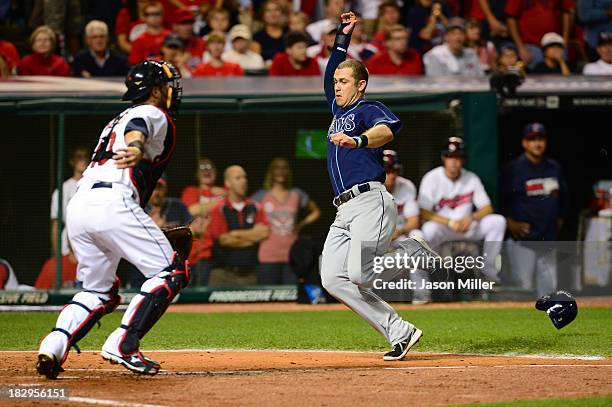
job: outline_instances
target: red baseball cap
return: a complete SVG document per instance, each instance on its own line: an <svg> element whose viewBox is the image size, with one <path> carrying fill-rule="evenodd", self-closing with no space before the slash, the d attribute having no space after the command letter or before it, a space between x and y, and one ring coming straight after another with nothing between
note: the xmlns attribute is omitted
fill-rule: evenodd
<svg viewBox="0 0 612 407"><path fill-rule="evenodd" d="M185 8L180 8L182 9L177 9L174 13L174 20L173 18L174 23L189 22L193 22L195 21L195 17L194 13L190 10Z"/></svg>

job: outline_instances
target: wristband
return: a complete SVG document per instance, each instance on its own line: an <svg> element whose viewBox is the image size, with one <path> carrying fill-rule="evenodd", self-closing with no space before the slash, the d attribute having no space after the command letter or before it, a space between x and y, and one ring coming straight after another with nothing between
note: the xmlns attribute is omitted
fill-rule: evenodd
<svg viewBox="0 0 612 407"><path fill-rule="evenodd" d="M141 152L141 154L144 154L144 144L139 140L134 140L128 144L128 147L134 147L138 148Z"/></svg>
<svg viewBox="0 0 612 407"><path fill-rule="evenodd" d="M344 27L350 25L346 23L343 23L338 26L335 41L332 49L336 49L340 48L343 52L347 52L350 42L351 38L351 34L346 34L342 31Z"/></svg>
<svg viewBox="0 0 612 407"><path fill-rule="evenodd" d="M362 139L359 137L355 137L357 136L351 138L356 142L354 143L356 143L354 148L360 148L362 144Z"/></svg>
<svg viewBox="0 0 612 407"><path fill-rule="evenodd" d="M369 140L367 135L363 134L359 136L360 140L361 140L360 147L362 147L364 148L368 146Z"/></svg>

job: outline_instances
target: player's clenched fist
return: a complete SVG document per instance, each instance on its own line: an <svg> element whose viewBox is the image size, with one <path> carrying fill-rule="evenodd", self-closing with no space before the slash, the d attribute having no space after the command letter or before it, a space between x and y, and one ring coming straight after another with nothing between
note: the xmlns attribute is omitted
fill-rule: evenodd
<svg viewBox="0 0 612 407"><path fill-rule="evenodd" d="M330 136L330 140L333 144L337 146L350 148L354 148L358 145L357 144L356 140L351 137L350 137L345 134L340 132L341 133L335 133Z"/></svg>

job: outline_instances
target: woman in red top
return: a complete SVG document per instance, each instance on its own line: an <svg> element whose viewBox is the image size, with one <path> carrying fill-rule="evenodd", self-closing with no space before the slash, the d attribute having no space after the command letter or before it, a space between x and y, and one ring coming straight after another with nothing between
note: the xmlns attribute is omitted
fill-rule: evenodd
<svg viewBox="0 0 612 407"><path fill-rule="evenodd" d="M205 158L201 158L198 163L198 170L196 176L198 182L197 186L187 186L183 191L181 199L188 209L190 213L194 218L191 227L195 237L193 243L192 249L189 259L192 269L193 281L193 285L207 285L210 272L212 268L212 250L213 242L209 235L205 233L210 219L210 211L215 204L224 199L226 192L224 188L215 186L216 176L216 168L212 160Z"/></svg>
<svg viewBox="0 0 612 407"><path fill-rule="evenodd" d="M26 56L21 60L17 66L18 75L37 75L60 76L70 76L70 67L64 58L53 54L56 43L56 35L50 27L46 26L40 26L34 30L30 38L33 53Z"/></svg>
<svg viewBox="0 0 612 407"><path fill-rule="evenodd" d="M317 220L321 213L316 203L301 189L292 186L292 172L288 160L284 158L275 158L270 163L264 182L264 188L255 193L252 199L260 203L268 220L270 227L270 233L268 238L260 243L258 255L259 264L258 273L258 283L262 285L295 284L297 276L291 270L289 263L290 249L296 240L301 229ZM301 210L306 211L306 216L298 223L298 216Z"/></svg>

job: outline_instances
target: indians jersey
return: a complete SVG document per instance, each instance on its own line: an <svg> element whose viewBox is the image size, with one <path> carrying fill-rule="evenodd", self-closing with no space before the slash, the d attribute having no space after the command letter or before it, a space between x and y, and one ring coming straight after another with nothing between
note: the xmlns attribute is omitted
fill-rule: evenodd
<svg viewBox="0 0 612 407"><path fill-rule="evenodd" d="M456 181L452 181L445 175L444 168L440 166L428 172L421 181L418 200L420 208L428 210L440 215L454 220L458 220L472 214L475 206L478 209L490 204L490 200L478 176L470 171L462 169L461 174Z"/></svg>
<svg viewBox="0 0 612 407"><path fill-rule="evenodd" d="M125 110L107 124L101 134L90 164L84 173L85 178L106 182L120 183L131 187L137 195L141 208L146 205L157 182L164 170L173 152L175 145L175 127L173 121L163 110L151 105L136 105ZM145 135L143 159L134 168L118 169L112 157L118 150L126 148L125 134L136 129Z"/></svg>
<svg viewBox="0 0 612 407"><path fill-rule="evenodd" d="M419 207L417 201L417 191L415 185L408 179L398 176L395 181L393 189L391 193L397 206L398 217L397 224L397 228L402 228L407 218L419 215Z"/></svg>

